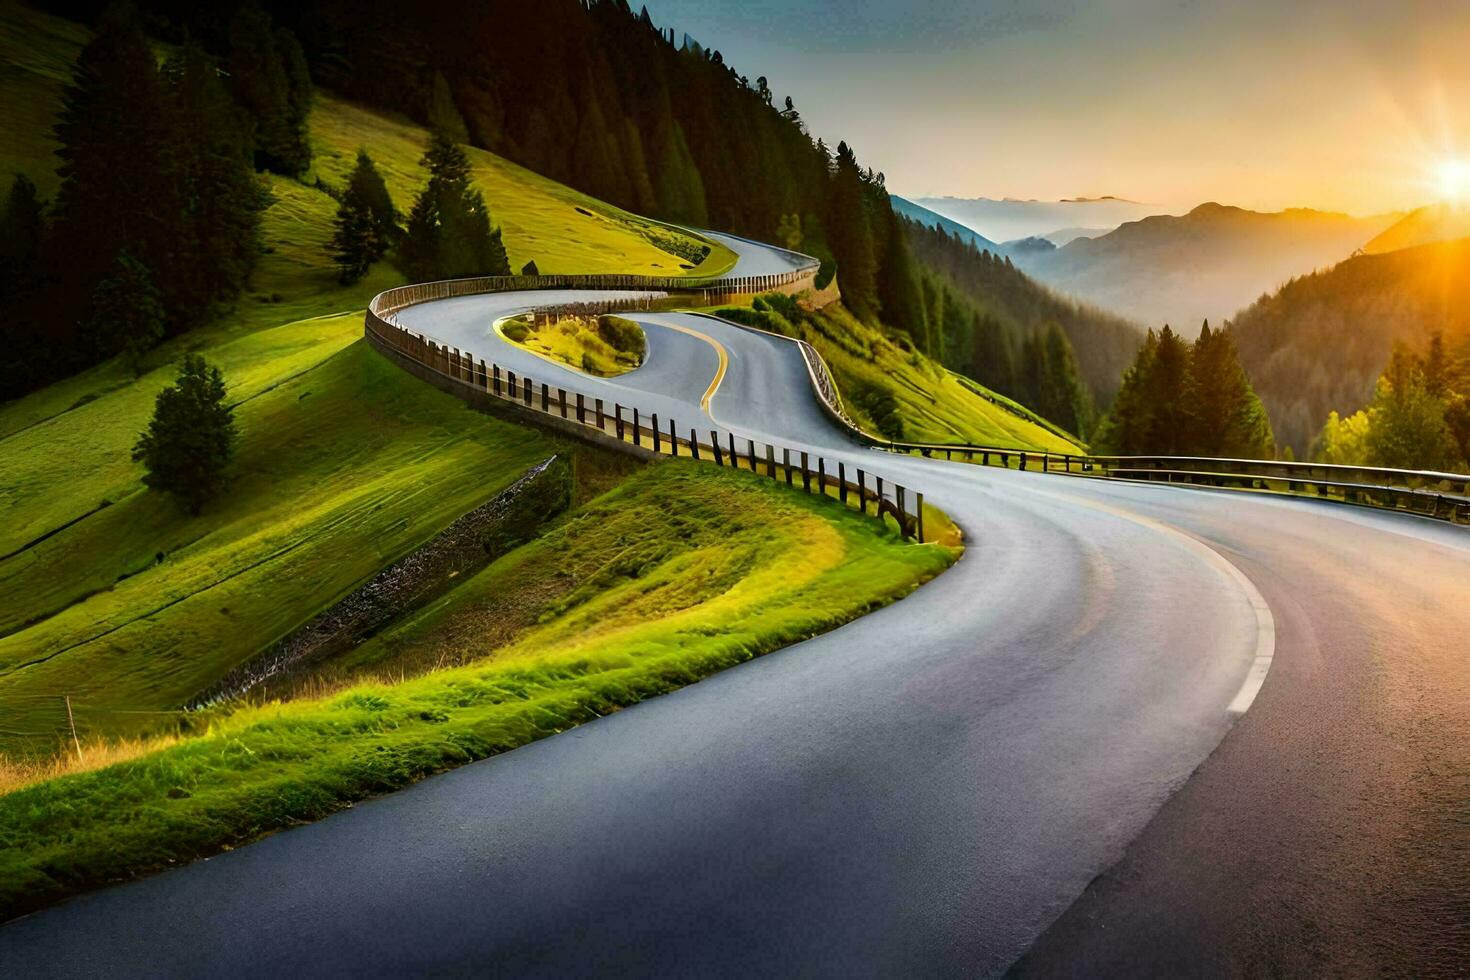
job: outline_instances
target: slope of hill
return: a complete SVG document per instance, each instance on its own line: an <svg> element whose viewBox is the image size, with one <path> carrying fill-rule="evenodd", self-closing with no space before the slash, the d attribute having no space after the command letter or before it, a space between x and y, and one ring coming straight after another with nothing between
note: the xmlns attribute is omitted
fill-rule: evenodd
<svg viewBox="0 0 1470 980"><path fill-rule="evenodd" d="M1421 245L1470 237L1470 206L1442 203L1415 209L1367 243L1362 251L1367 254L1379 254Z"/></svg>
<svg viewBox="0 0 1470 980"><path fill-rule="evenodd" d="M319 187L270 175L271 204L262 217L265 245L249 295L215 321L152 350L138 376L110 361L0 407L0 710L8 719L0 746L51 745L65 714L61 694L71 695L83 735L123 732L173 706L518 476L523 469L556 451L556 443L532 431L477 416L369 355L362 338L360 309L373 293L401 280L385 263L355 286L340 286L329 246L336 201ZM712 243L604 204L482 151L469 150L474 175L517 263L534 259L544 271L673 273L689 263L677 253ZM233 490L201 518L188 519L143 486L129 451L182 352L196 350L224 369L242 433ZM0 152L6 165L25 166L40 186L55 188L52 125L29 110L53 107L87 31L8 1L0 4L0 24L27 31L28 44L0 43ZM320 93L310 122L319 178L339 184L360 145L371 149L399 207L406 208L419 184L425 130ZM699 271L728 269L734 255L715 245Z"/></svg>
<svg viewBox="0 0 1470 980"><path fill-rule="evenodd" d="M927 227L942 229L951 236L978 249L999 252L1003 251L1002 246L978 233L964 224L939 214L932 210L896 195L889 195L893 208L897 213Z"/></svg>
<svg viewBox="0 0 1470 980"><path fill-rule="evenodd" d="M991 251L990 256L942 230L911 222L906 226L916 260L942 277L985 314L995 319L1016 343L1032 330L1042 330L1053 321L1064 330L1073 348L1082 380L1088 385L1099 407L1107 405L1119 386L1123 374L1142 339L1142 331L1134 323L1059 295L1025 274L1010 258ZM949 365L972 376L985 377L982 365L960 362Z"/></svg>
<svg viewBox="0 0 1470 980"><path fill-rule="evenodd" d="M1358 255L1328 270L1297 278L1239 313L1232 322L1243 364L1269 413L1277 438L1301 456L1309 451L1330 410L1346 415L1364 407L1372 397L1374 382L1387 363L1395 341L1403 341L1422 352L1432 332L1441 331L1452 345L1470 343L1470 238L1374 255Z"/></svg>
<svg viewBox="0 0 1470 980"><path fill-rule="evenodd" d="M1294 275L1306 273L1348 257L1398 216L1393 215L1364 218L1299 209L1267 214L1207 202L1181 217L1157 215L1127 224L1099 238L1079 238L1053 252L1022 254L1015 259L1025 271L1051 286L1089 302L1158 328L1167 322L1186 336L1193 336L1205 318L1218 322Z"/></svg>
<svg viewBox="0 0 1470 980"><path fill-rule="evenodd" d="M1109 233L1113 228L1095 227L1070 227L1048 232L1041 236L1058 247L1062 247L1079 238L1097 238Z"/></svg>
<svg viewBox="0 0 1470 980"><path fill-rule="evenodd" d="M1056 229L1073 227L1098 228L1105 232L1124 223L1160 213L1160 207L1111 196L1093 198L1077 198L1054 201L943 197L916 198L915 203L961 224L998 242L1035 236L1051 237L1049 233Z"/></svg>

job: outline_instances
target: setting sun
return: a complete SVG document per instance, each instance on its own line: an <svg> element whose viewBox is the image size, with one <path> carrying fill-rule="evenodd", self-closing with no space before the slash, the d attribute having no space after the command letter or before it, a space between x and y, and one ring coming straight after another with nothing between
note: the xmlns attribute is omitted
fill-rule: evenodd
<svg viewBox="0 0 1470 980"><path fill-rule="evenodd" d="M1437 168L1436 174L1439 193L1442 199L1449 201L1462 201L1470 196L1470 162L1462 159L1452 159L1441 162Z"/></svg>

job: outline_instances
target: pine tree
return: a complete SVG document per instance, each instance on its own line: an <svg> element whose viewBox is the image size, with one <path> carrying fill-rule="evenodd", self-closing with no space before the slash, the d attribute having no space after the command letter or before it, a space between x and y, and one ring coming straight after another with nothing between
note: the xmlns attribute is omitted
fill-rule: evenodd
<svg viewBox="0 0 1470 980"><path fill-rule="evenodd" d="M1180 447L1192 455L1241 458L1268 458L1274 453L1274 440L1266 414L1240 365L1233 337L1228 330L1211 331L1207 320L1191 349L1189 386L1192 396L1189 414L1187 445Z"/></svg>
<svg viewBox="0 0 1470 980"><path fill-rule="evenodd" d="M837 262L837 272L845 303L859 318L874 319L879 314L877 288L877 262L874 250L863 180L855 156L846 143L841 142L838 149L827 223L828 240Z"/></svg>
<svg viewBox="0 0 1470 980"><path fill-rule="evenodd" d="M366 151L359 149L355 166L338 207L332 244L333 254L339 268L339 278L344 283L355 283L366 274L372 263L383 257L398 238L397 213L385 184Z"/></svg>
<svg viewBox="0 0 1470 980"><path fill-rule="evenodd" d="M455 102L446 78L440 70L434 69L425 116L428 127L431 131L442 132L458 143L469 142L469 133L465 122Z"/></svg>
<svg viewBox="0 0 1470 980"><path fill-rule="evenodd" d="M36 329L34 305L42 283L41 255L45 231L44 208L33 182L23 174L16 174L0 214L0 296L6 297L6 315L0 318L0 346L8 352L0 362L0 402L7 401L32 387L36 381L48 378L51 372L35 362L42 359L44 340Z"/></svg>
<svg viewBox="0 0 1470 980"><path fill-rule="evenodd" d="M310 105L310 82L299 47L290 33L274 29L270 16L252 0L248 0L237 11L229 27L229 71L233 96L252 121L256 164L259 168L293 177L310 167L311 153L305 128Z"/></svg>
<svg viewBox="0 0 1470 980"><path fill-rule="evenodd" d="M118 254L125 249L156 271L164 257L178 250L183 204L173 113L151 49L133 7L110 7L99 23L95 37L82 49L64 93L56 127L61 182L54 205L53 263L62 280L55 294L57 323L84 322L91 289L110 272Z"/></svg>
<svg viewBox="0 0 1470 980"><path fill-rule="evenodd" d="M884 320L887 324L904 330L917 341L927 355L937 360L942 359L943 351L938 328L943 318L942 310L934 311L933 322L926 313L926 307L917 269L911 255L897 215L889 204L885 193L881 213L886 216L885 229L888 244L878 271L879 298Z"/></svg>
<svg viewBox="0 0 1470 980"><path fill-rule="evenodd" d="M171 494L190 514L197 515L205 503L219 494L226 486L225 473L234 452L237 437L232 408L224 403L226 389L222 373L196 354L185 355L175 383L158 394L152 419L133 450L133 460L145 464L144 485Z"/></svg>
<svg viewBox="0 0 1470 980"><path fill-rule="evenodd" d="M181 245L153 270L164 293L170 319L181 325L191 324L222 303L238 295L246 286L262 248L259 237L260 218L268 200L251 167L248 136L213 63L199 44L189 42L166 67L170 95L175 107L175 132L172 141L185 208L177 235Z"/></svg>
<svg viewBox="0 0 1470 980"><path fill-rule="evenodd" d="M112 273L97 284L91 295L88 330L100 356L120 355L125 366L135 374L141 373L143 356L163 339L165 315L163 303L150 271L138 258L123 250L116 258Z"/></svg>
<svg viewBox="0 0 1470 980"><path fill-rule="evenodd" d="M420 281L474 276L509 275L510 269L499 228L492 229L482 195L470 184L468 160L462 148L442 134L435 134L421 163L429 172L428 183L416 200L408 220L407 232L399 252L400 265L407 276Z"/></svg>
<svg viewBox="0 0 1470 980"><path fill-rule="evenodd" d="M529 260L521 269L520 275L525 276L539 276L540 274L535 260Z"/></svg>
<svg viewBox="0 0 1470 980"><path fill-rule="evenodd" d="M1189 371L1190 353L1188 345L1166 324L1159 334L1145 388L1145 394L1149 402L1151 417L1146 437L1147 450L1135 450L1157 455L1182 455L1188 443L1190 426L1191 382Z"/></svg>
<svg viewBox="0 0 1470 980"><path fill-rule="evenodd" d="M360 148L344 197L351 196L363 203L371 216L374 240L374 260L381 258L396 244L403 232L399 224L401 219L385 182L366 150Z"/></svg>
<svg viewBox="0 0 1470 980"><path fill-rule="evenodd" d="M0 273L6 285L4 296L13 296L16 283L31 279L40 256L44 226L44 206L39 199L36 186L25 174L17 173L12 182L3 211L0 211Z"/></svg>
<svg viewBox="0 0 1470 980"><path fill-rule="evenodd" d="M1159 336L1150 328L1131 365L1127 369L1108 415L1100 426L1094 441L1101 451L1121 455L1132 455L1149 452L1150 433L1153 429L1154 404L1151 399L1152 376L1159 348Z"/></svg>
<svg viewBox="0 0 1470 980"><path fill-rule="evenodd" d="M1092 411L1091 401L1079 378L1075 356L1069 340L1059 324L1052 322L1048 326L1042 342L1045 349L1044 368L1045 375L1043 396L1038 409L1043 416L1071 433L1085 438L1090 424Z"/></svg>
<svg viewBox="0 0 1470 980"><path fill-rule="evenodd" d="M1014 398L1020 394L1017 387L1015 362L1009 335L999 321L989 314L975 313L972 322L973 350L969 373L988 388Z"/></svg>
<svg viewBox="0 0 1470 980"><path fill-rule="evenodd" d="M339 281L345 284L355 283L364 277L380 254L372 214L366 202L348 190L339 204L335 219L335 229L331 244L333 256L339 271Z"/></svg>

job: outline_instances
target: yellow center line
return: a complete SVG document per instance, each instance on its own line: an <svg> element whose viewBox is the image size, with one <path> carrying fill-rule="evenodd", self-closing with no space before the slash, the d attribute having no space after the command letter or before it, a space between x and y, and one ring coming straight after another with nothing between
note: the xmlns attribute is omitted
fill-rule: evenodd
<svg viewBox="0 0 1470 980"><path fill-rule="evenodd" d="M714 348L718 356L719 362L715 375L701 399L700 408L713 420L718 422L709 407L711 400L716 393L727 371L729 360L729 356L723 345L708 335L689 327L660 320L655 322L664 327L684 333L702 340Z"/></svg>

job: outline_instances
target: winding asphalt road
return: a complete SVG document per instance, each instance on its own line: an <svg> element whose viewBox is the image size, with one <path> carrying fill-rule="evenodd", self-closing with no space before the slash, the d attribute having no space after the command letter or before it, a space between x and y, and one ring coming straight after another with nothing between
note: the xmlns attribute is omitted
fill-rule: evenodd
<svg viewBox="0 0 1470 980"><path fill-rule="evenodd" d="M0 975L530 974L1069 975L1456 974L1470 955L1470 862L1463 837L1470 797L1470 534L1421 519L1290 499L1074 479L891 456L854 447L817 408L793 344L691 314L640 314L651 340L646 366L611 382L586 379L501 342L490 322L534 300L504 295L447 300L402 311L406 324L531 376L707 428L820 452L923 491L966 529L969 550L957 566L910 597L854 623L672 694L206 862L63 904L0 928ZM742 272L776 258L737 240ZM705 415L700 406L722 360L728 365Z"/></svg>

